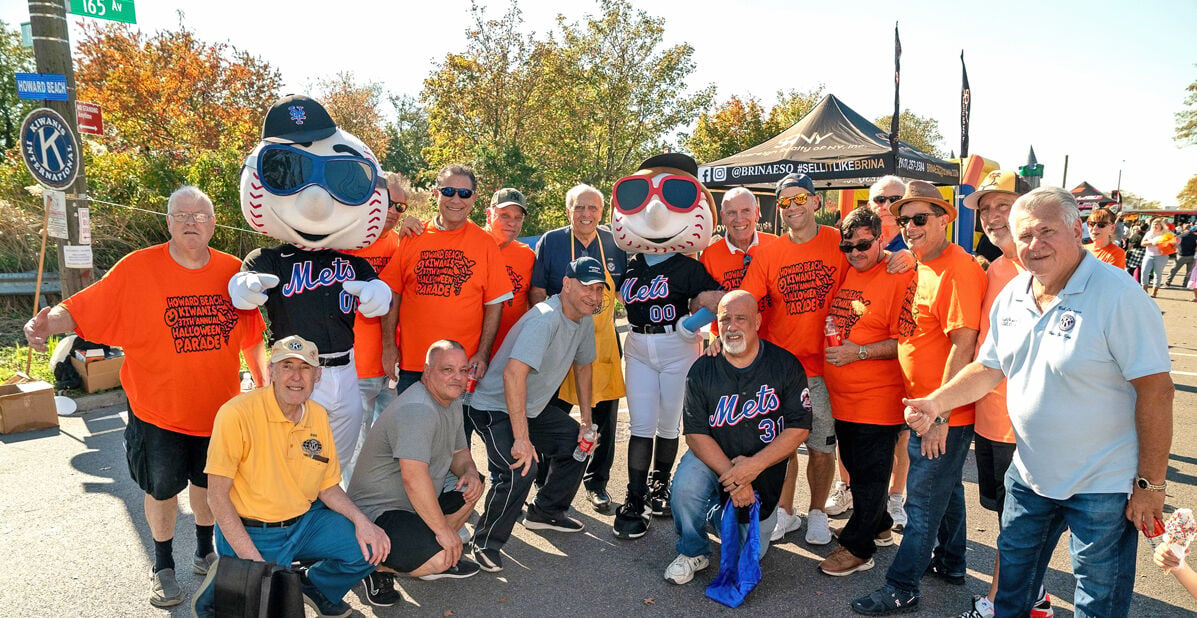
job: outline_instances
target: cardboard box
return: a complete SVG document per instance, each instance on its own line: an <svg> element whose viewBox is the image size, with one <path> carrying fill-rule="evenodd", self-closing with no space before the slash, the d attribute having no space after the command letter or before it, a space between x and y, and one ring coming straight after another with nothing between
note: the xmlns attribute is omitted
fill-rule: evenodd
<svg viewBox="0 0 1197 618"><path fill-rule="evenodd" d="M55 405L53 386L43 380L21 383L0 385L0 433L7 434L59 426Z"/></svg>
<svg viewBox="0 0 1197 618"><path fill-rule="evenodd" d="M89 393L107 389L115 388L120 386L120 378L119 373L124 361L123 355L85 363L73 356L69 360L81 377L84 389Z"/></svg>

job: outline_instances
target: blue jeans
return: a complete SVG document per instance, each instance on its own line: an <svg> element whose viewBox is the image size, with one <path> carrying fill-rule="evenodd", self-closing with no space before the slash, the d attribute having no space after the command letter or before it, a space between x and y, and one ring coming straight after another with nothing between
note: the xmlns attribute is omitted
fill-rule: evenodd
<svg viewBox="0 0 1197 618"><path fill-rule="evenodd" d="M692 452L687 451L681 459L674 474L671 489L671 508L676 532L679 536L676 546L678 553L691 557L709 556L712 552L708 531L708 524L718 535L725 505L720 500L718 476ZM765 519L761 520L759 525L762 559L768 548L770 535L775 525L777 508ZM747 525L741 525L741 539L747 538Z"/></svg>
<svg viewBox="0 0 1197 618"><path fill-rule="evenodd" d="M316 588L333 603L339 602L354 585L373 571L375 567L364 559L356 539L354 525L342 515L327 508L320 500L316 500L298 522L285 528L245 528L263 559L284 566L289 566L296 560L306 561L317 560L308 570L307 577ZM214 587L209 587L196 603L197 613L202 616L212 615L214 600L213 595ZM218 526L215 537L217 553L221 556L236 556Z"/></svg>
<svg viewBox="0 0 1197 618"><path fill-rule="evenodd" d="M945 452L934 460L921 455L921 437L911 432L908 449L910 458L905 509L908 519L898 552L887 573L887 583L897 589L917 595L921 578L933 561L948 574L963 576L966 571L966 510L962 479L962 471L974 434L973 425L949 427Z"/></svg>
<svg viewBox="0 0 1197 618"><path fill-rule="evenodd" d="M1066 499L1056 500L1039 495L1024 483L1013 465L1006 475L1006 499L998 545L1001 567L995 604L997 616L1026 615L1037 600L1039 589L1052 554L1065 527L1071 530L1070 551L1076 582L1074 600L1076 616L1127 616L1134 588L1138 538L1136 528L1124 517L1128 496L1123 493L1078 494Z"/></svg>
<svg viewBox="0 0 1197 618"><path fill-rule="evenodd" d="M1146 255L1143 260L1140 270L1140 281L1142 286L1160 286L1164 285L1164 272L1170 256L1164 255L1154 256Z"/></svg>

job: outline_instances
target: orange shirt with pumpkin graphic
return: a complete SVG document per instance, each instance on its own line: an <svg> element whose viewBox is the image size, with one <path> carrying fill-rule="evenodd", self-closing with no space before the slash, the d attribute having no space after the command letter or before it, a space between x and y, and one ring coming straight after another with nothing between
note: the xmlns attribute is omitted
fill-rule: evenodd
<svg viewBox="0 0 1197 618"><path fill-rule="evenodd" d="M536 257L535 252L525 243L515 240L500 249L513 290L513 297L503 302L503 307L498 332L492 350L492 357L498 350L511 328L529 309L529 294L531 277Z"/></svg>
<svg viewBox="0 0 1197 618"><path fill-rule="evenodd" d="M384 376L385 372L382 364L381 317L365 317L358 311L354 323L354 358L358 378L364 379ZM362 249L341 251L344 253L357 256L367 260L377 273L382 273L391 261L398 248L401 236L393 229L384 233L372 244ZM394 335L397 344L399 340L397 330Z"/></svg>

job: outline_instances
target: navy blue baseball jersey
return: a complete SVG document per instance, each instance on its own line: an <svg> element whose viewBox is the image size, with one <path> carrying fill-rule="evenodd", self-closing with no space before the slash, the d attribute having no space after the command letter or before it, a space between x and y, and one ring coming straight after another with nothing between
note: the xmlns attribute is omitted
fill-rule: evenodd
<svg viewBox="0 0 1197 618"><path fill-rule="evenodd" d="M675 254L654 265L648 263L643 254L637 254L628 261L628 267L620 288L620 298L626 307L629 323L634 326L662 326L675 324L681 317L689 312L689 301L702 292L722 290L720 284L710 275L699 261L681 254Z"/></svg>

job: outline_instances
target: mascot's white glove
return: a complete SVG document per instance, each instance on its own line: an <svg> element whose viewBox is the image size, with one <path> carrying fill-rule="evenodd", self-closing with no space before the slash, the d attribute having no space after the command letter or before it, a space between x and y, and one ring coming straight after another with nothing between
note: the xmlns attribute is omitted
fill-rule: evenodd
<svg viewBox="0 0 1197 618"><path fill-rule="evenodd" d="M359 304L358 309L363 316L372 318L381 316L387 313L390 307L392 296L392 290L385 282L379 279L369 281L360 281L356 280L346 281L342 284L343 290L359 298Z"/></svg>
<svg viewBox="0 0 1197 618"><path fill-rule="evenodd" d="M263 291L277 286L280 280L278 276L270 274L247 271L242 271L235 274L231 279L228 286L228 290L233 304L237 309L246 310L254 309L264 304L267 299L267 294Z"/></svg>
<svg viewBox="0 0 1197 618"><path fill-rule="evenodd" d="M675 331L677 336L687 343L693 343L700 340L700 331L692 331L685 327L685 321L692 316L685 315L675 323Z"/></svg>

